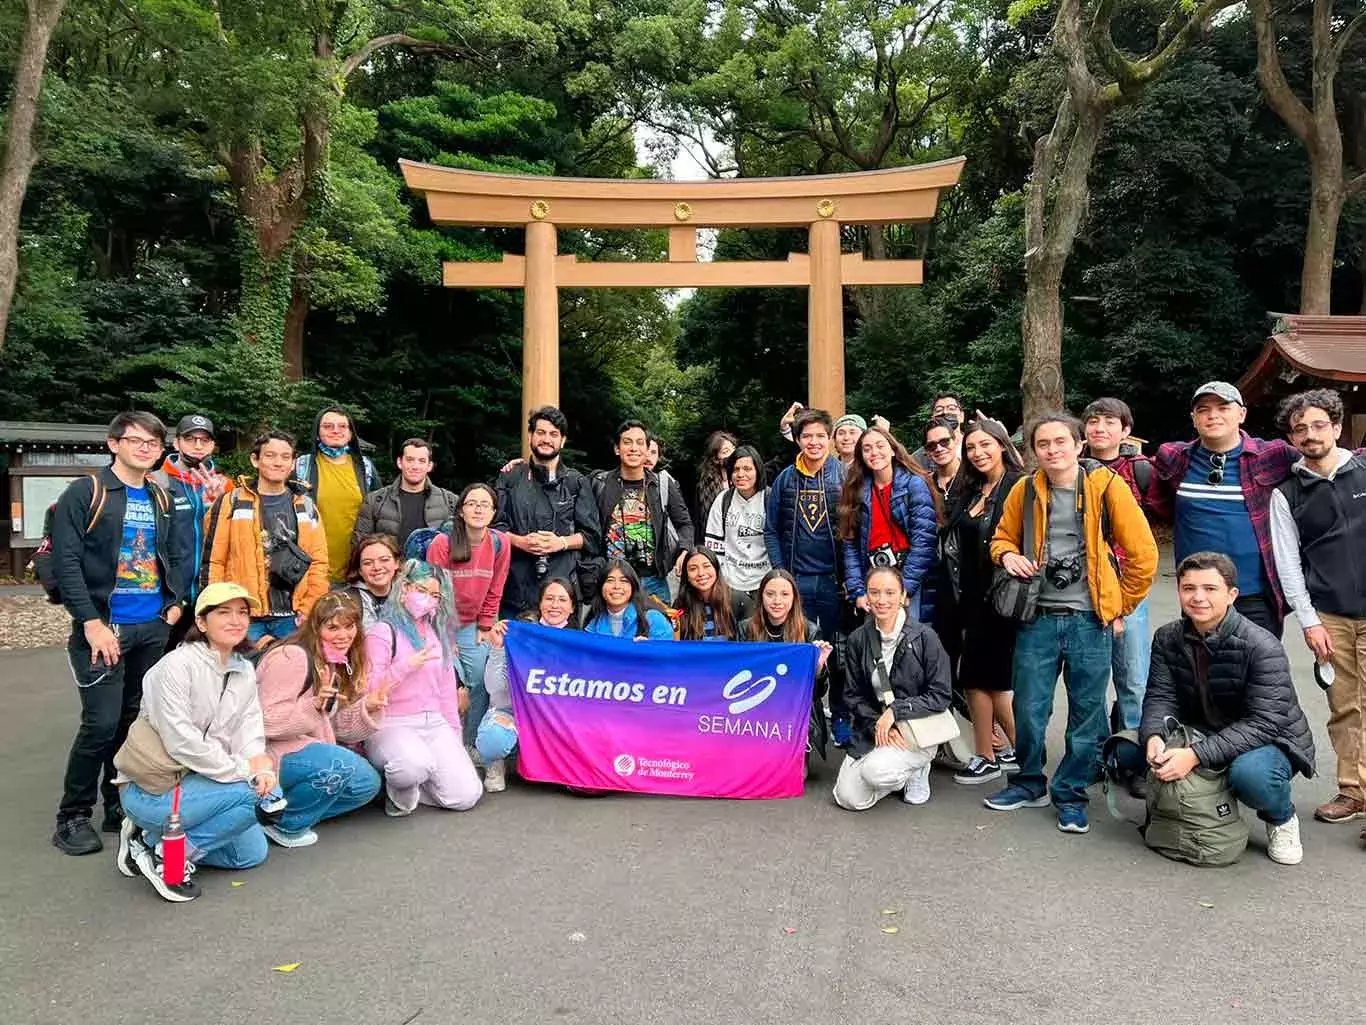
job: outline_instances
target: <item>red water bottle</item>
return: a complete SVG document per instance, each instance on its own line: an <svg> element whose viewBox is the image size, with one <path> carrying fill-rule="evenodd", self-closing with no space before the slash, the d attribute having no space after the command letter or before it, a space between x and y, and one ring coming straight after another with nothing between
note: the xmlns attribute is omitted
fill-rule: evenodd
<svg viewBox="0 0 1366 1025"><path fill-rule="evenodd" d="M186 836L181 824L179 812L181 795L181 789L178 783L173 791L172 809L167 829L162 838L162 862L163 880L169 886L179 886L185 881L186 861Z"/></svg>

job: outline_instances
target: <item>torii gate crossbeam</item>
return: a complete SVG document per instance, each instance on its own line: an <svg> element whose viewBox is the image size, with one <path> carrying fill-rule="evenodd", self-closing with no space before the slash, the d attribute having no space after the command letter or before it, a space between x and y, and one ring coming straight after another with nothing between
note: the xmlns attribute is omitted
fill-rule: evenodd
<svg viewBox="0 0 1366 1025"><path fill-rule="evenodd" d="M559 404L558 288L614 287L685 288L712 287L807 287L809 291L808 334L809 404L840 415L845 408L842 286L919 285L924 280L921 260L864 260L861 255L840 253L840 225L924 222L934 218L941 191L958 183L963 157L920 166L844 174L780 178L685 181L561 178L492 174L400 161L407 186L425 196L431 218L437 224L491 227L523 226L526 234L525 256L505 255L500 262L446 262L442 280L447 287L524 288L523 415L542 404ZM558 255L557 226L601 228L669 228L668 262L580 262L574 255ZM791 254L786 261L698 261L697 230L702 227L807 227L809 236L808 254Z"/></svg>

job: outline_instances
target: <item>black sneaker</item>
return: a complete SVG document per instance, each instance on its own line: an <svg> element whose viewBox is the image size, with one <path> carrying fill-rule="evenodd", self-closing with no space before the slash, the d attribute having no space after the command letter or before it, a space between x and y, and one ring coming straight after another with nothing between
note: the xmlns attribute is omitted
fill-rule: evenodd
<svg viewBox="0 0 1366 1025"><path fill-rule="evenodd" d="M92 827L89 816L79 815L58 820L51 842L66 854L76 856L95 853L102 850L103 844L99 836Z"/></svg>
<svg viewBox="0 0 1366 1025"><path fill-rule="evenodd" d="M1012 746L1008 746L996 752L998 762L1003 771L1010 773L1019 771L1019 764L1016 749Z"/></svg>
<svg viewBox="0 0 1366 1025"><path fill-rule="evenodd" d="M1140 800L1146 800L1148 796L1148 785L1145 773L1135 773L1130 776L1127 781L1127 789L1129 794L1134 798Z"/></svg>
<svg viewBox="0 0 1366 1025"><path fill-rule="evenodd" d="M149 881L160 896L170 902L187 902L199 897L202 891L198 884L193 881L191 867L187 862L186 878L181 884L173 886L166 883L163 877L162 861L158 855L139 841L132 843L132 859L137 870Z"/></svg>
<svg viewBox="0 0 1366 1025"><path fill-rule="evenodd" d="M120 804L116 803L111 805L106 805L104 816L100 832L114 834L119 833L125 817Z"/></svg>
<svg viewBox="0 0 1366 1025"><path fill-rule="evenodd" d="M980 756L974 756L967 766L954 774L954 781L960 784L971 785L989 782L1000 779L1003 775L1001 766Z"/></svg>

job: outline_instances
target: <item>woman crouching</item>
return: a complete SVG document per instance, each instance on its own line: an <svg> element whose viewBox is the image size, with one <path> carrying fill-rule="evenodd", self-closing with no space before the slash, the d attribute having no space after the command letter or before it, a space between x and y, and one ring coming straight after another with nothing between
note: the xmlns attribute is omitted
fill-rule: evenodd
<svg viewBox="0 0 1366 1025"><path fill-rule="evenodd" d="M238 650L246 638L254 599L238 584L219 582L205 587L195 603L195 620L182 645L163 657L145 675L140 715L114 759L125 817L120 834L117 866L124 876L143 875L166 901L186 902L201 894L192 872L197 864L236 870L253 867L267 859L267 842L256 813L263 797L279 797L278 780L266 747L254 669ZM177 788L179 792L179 818L186 835L186 872L183 883L170 885L164 879L160 841L167 829Z"/></svg>
<svg viewBox="0 0 1366 1025"><path fill-rule="evenodd" d="M486 768L483 786L488 794L506 790L506 759L516 750L517 734L509 686L506 644L507 620L499 620L490 633L492 645L485 670L484 680L488 691L490 706L478 726L475 746ZM573 585L565 578L549 577L540 586L537 609L526 613L522 619L555 629L579 629L579 611Z"/></svg>
<svg viewBox="0 0 1366 1025"><path fill-rule="evenodd" d="M368 691L361 608L346 592L331 592L317 599L299 631L291 638L272 647L256 669L268 751L276 765L287 806L278 823L263 826L267 837L284 848L314 845L319 837L312 827L320 821L345 814L370 802L380 790L380 776L365 758L337 743L358 744L377 731L388 695L385 690Z"/></svg>
<svg viewBox="0 0 1366 1025"><path fill-rule="evenodd" d="M386 713L377 731L365 741L366 757L383 774L386 788L386 812L392 816L408 816L420 803L463 812L474 806L483 792L479 776L462 742L461 717L468 706L468 692L459 682L455 668L459 655L456 640L458 626L448 574L424 562L409 559L398 575L380 614L380 621L366 632L365 644L370 690L387 693Z"/></svg>
<svg viewBox="0 0 1366 1025"><path fill-rule="evenodd" d="M879 566L868 573L866 588L870 617L848 637L845 696L851 713L852 739L834 787L834 801L848 811L866 810L893 791L903 790L907 804L922 805L930 798L929 772L936 746L921 749L901 724L947 710L951 686L948 656L934 632L906 614L906 594L899 569Z"/></svg>

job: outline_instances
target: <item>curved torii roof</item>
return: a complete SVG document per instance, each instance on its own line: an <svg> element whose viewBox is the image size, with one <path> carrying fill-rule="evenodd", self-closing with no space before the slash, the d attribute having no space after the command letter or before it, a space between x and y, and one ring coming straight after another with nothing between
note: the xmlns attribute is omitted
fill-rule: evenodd
<svg viewBox="0 0 1366 1025"><path fill-rule="evenodd" d="M1279 364L1283 362L1299 372L1324 380L1348 383L1366 382L1366 316L1277 315L1272 333L1260 354L1238 383L1240 389L1254 393L1265 387L1277 373Z"/></svg>
<svg viewBox="0 0 1366 1025"><path fill-rule="evenodd" d="M916 166L839 174L768 178L737 178L688 181L556 177L486 173L401 160L400 166L408 187L426 196L431 217L436 223L475 226L523 225L533 220L576 227L796 227L827 219L860 225L931 220L934 216L940 191L956 185L966 159L961 157Z"/></svg>

